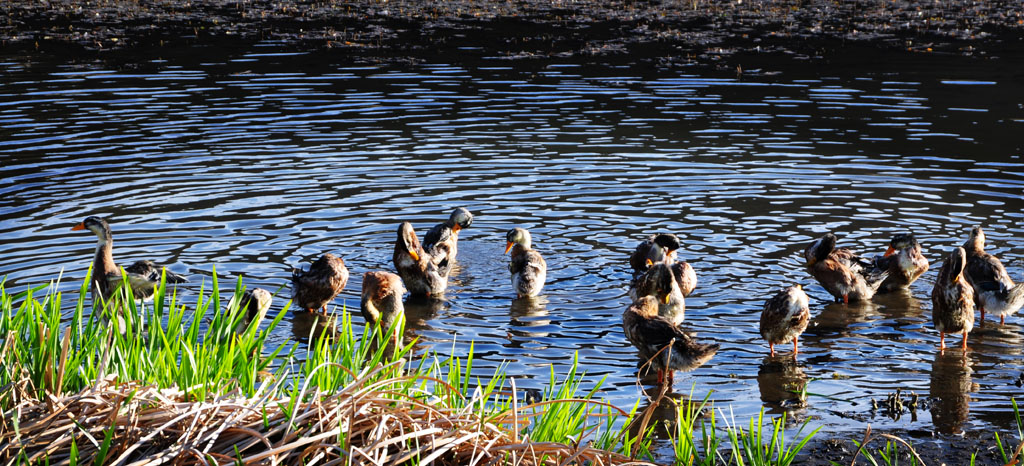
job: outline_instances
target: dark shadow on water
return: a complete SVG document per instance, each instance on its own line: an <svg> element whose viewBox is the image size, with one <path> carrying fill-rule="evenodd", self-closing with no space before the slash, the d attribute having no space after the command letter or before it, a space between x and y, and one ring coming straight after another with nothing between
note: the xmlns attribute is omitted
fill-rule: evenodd
<svg viewBox="0 0 1024 466"><path fill-rule="evenodd" d="M932 365L929 387L929 394L933 399L933 403L930 409L934 426L936 431L945 434L951 434L960 433L964 424L968 418L969 411L970 393L977 391L977 386L972 381L973 368L971 358L966 356L959 348L948 348L936 355Z"/></svg>
<svg viewBox="0 0 1024 466"><path fill-rule="evenodd" d="M770 356L764 358L758 370L757 380L760 391L761 399L770 414L779 414L788 413L791 420L795 420L806 411L807 403L800 394L808 382L808 378L802 366L798 361L794 361L791 354L778 354L774 357Z"/></svg>
<svg viewBox="0 0 1024 466"><path fill-rule="evenodd" d="M336 325L337 315L333 314L312 313L306 312L293 312L291 315L291 327L293 339L304 343L315 342L320 336L326 332L330 338L337 334L337 330Z"/></svg>

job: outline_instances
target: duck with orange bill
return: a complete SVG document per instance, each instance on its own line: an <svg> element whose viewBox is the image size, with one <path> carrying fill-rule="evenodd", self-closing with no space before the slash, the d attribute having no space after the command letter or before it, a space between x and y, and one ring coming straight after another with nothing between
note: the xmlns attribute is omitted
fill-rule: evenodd
<svg viewBox="0 0 1024 466"><path fill-rule="evenodd" d="M929 269L929 263L922 253L921 246L912 233L901 233L893 236L889 246L884 255L875 259L874 272L887 271L888 275L879 288L878 293L894 291L907 288Z"/></svg>
<svg viewBox="0 0 1024 466"><path fill-rule="evenodd" d="M505 251L506 255L511 251L510 261L508 267L511 277L512 286L518 298L537 296L543 288L546 278L547 265L541 254L532 248L532 237L529 231L523 228L517 227L507 232L506 237L507 242Z"/></svg>
<svg viewBox="0 0 1024 466"><path fill-rule="evenodd" d="M441 297L447 288L448 274L451 267L439 268L431 255L424 250L410 222L403 222L398 229L393 256L394 265L405 286L412 295L428 297Z"/></svg>
<svg viewBox="0 0 1024 466"><path fill-rule="evenodd" d="M112 253L112 232L107 220L94 216L90 216L70 229L74 231L89 230L98 237L93 263L91 294L94 304L108 301L123 285L122 271L114 261ZM187 282L186 277L173 272L149 260L140 260L123 269L133 300L150 300L161 280L161 274L166 273L166 283L175 284Z"/></svg>
<svg viewBox="0 0 1024 466"><path fill-rule="evenodd" d="M439 268L450 266L455 261L457 253L459 232L472 224L473 216L467 209L460 207L453 211L448 220L435 226L426 233L423 240L423 249L429 253Z"/></svg>

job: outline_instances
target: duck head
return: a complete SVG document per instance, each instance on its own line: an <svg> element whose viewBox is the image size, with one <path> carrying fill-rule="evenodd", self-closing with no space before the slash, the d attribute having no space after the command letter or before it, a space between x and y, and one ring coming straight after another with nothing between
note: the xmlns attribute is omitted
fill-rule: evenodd
<svg viewBox="0 0 1024 466"><path fill-rule="evenodd" d="M405 252L411 256L413 260L418 262L423 254L423 249L413 228L409 222L403 222L398 229L398 234L396 244L396 249Z"/></svg>
<svg viewBox="0 0 1024 466"><path fill-rule="evenodd" d="M460 207L454 210L448 220L447 224L455 233L462 229L467 228L472 224L473 216L468 210L462 207Z"/></svg>
<svg viewBox="0 0 1024 466"><path fill-rule="evenodd" d="M808 250L806 256L807 262L807 266L810 267L821 261L825 260L835 248L837 240L836 236L831 232L826 234L812 245Z"/></svg>
<svg viewBox="0 0 1024 466"><path fill-rule="evenodd" d="M108 222L100 217L92 216L88 217L80 223L71 228L72 231L84 230L87 229L95 234L99 238L101 242L109 242L111 239L111 231Z"/></svg>
<svg viewBox="0 0 1024 466"><path fill-rule="evenodd" d="M509 231L506 236L507 242L505 253L507 254L515 244L518 244L528 251L532 246L532 237L528 230L518 227L516 227Z"/></svg>
<svg viewBox="0 0 1024 466"><path fill-rule="evenodd" d="M888 249L884 255L884 257L888 257L906 248L911 247L918 243L912 233L902 233L893 236Z"/></svg>

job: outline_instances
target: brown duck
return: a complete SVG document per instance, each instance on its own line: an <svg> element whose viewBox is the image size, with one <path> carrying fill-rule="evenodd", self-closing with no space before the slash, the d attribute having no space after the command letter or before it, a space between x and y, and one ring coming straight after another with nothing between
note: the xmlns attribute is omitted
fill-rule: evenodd
<svg viewBox="0 0 1024 466"><path fill-rule="evenodd" d="M379 325L382 335L386 335L395 323L404 319L404 308L402 297L405 290L399 276L388 272L380 271L364 272L360 308L369 331L374 325ZM399 344L402 336L396 331L392 337L391 344Z"/></svg>
<svg viewBox="0 0 1024 466"><path fill-rule="evenodd" d="M448 220L435 226L424 235L423 247L431 256L439 268L449 267L456 259L458 243L458 235L461 230L467 228L472 224L473 216L467 209L460 207L453 211Z"/></svg>
<svg viewBox="0 0 1024 466"><path fill-rule="evenodd" d="M107 221L98 217L90 216L80 223L71 228L71 230L88 230L94 233L98 239L93 264L91 291L93 304L108 301L121 286L123 282L120 268L114 261L112 254L112 236L111 229ZM156 286L160 283L162 271L166 270L166 283L175 284L187 282L186 278L148 260L141 260L123 269L134 300L148 300L153 297Z"/></svg>
<svg viewBox="0 0 1024 466"><path fill-rule="evenodd" d="M974 226L971 231L970 237L963 245L966 255L965 277L974 289L975 302L981 313L980 318L983 322L986 312L1000 316L1000 324L1004 324L1006 315L1011 315L1019 311L1024 304L1024 282L1015 284L998 258L984 251L985 241L985 234L980 226Z"/></svg>
<svg viewBox="0 0 1024 466"><path fill-rule="evenodd" d="M668 368L668 385L672 385L674 371L691 371L701 366L713 357L719 348L719 344L701 344L667 319L658 315L658 304L652 296L644 296L637 300L623 313L622 320L623 329L628 340L638 349L642 360L651 362L658 371L658 383L660 384L665 380L663 369Z"/></svg>
<svg viewBox="0 0 1024 466"><path fill-rule="evenodd" d="M439 268L431 255L424 250L410 222L403 222L398 229L393 258L394 265L405 286L412 295L438 297L443 294L447 286L449 267Z"/></svg>
<svg viewBox="0 0 1024 466"><path fill-rule="evenodd" d="M868 300L872 298L888 275L888 271L873 272L874 267L871 262L861 258L848 249L844 248L836 248L836 235L829 233L812 243L804 252L808 272L835 298L836 302L842 301L845 305L852 301Z"/></svg>
<svg viewBox="0 0 1024 466"><path fill-rule="evenodd" d="M972 330L974 323L974 290L965 278L963 272L968 259L964 248L958 246L943 263L932 291L932 304L933 322L940 335L940 350L945 348L944 337L945 333L963 333L961 348L966 350L968 333Z"/></svg>
<svg viewBox="0 0 1024 466"><path fill-rule="evenodd" d="M508 268L511 275L512 286L518 298L538 295L543 288L546 278L547 265L541 254L532 248L532 238L528 230L517 227L507 232L506 237L507 241L505 253L512 252Z"/></svg>
<svg viewBox="0 0 1024 466"><path fill-rule="evenodd" d="M887 251L883 256L875 260L876 273L882 271L887 271L888 275L879 288L878 293L894 291L907 288L929 269L929 263L922 253L921 245L911 233L902 233L893 236Z"/></svg>
<svg viewBox="0 0 1024 466"><path fill-rule="evenodd" d="M807 327L810 319L809 302L808 297L803 291L801 285L793 285L780 291L765 303L760 320L760 334L769 344L771 357L775 355L774 345L788 343L791 339L793 343L793 357L796 358L798 351L798 338Z"/></svg>
<svg viewBox="0 0 1024 466"><path fill-rule="evenodd" d="M296 306L309 312L320 310L326 313L326 305L334 299L345 287L349 278L349 272L342 259L330 253L325 253L311 265L308 271L293 268L292 279L292 300Z"/></svg>

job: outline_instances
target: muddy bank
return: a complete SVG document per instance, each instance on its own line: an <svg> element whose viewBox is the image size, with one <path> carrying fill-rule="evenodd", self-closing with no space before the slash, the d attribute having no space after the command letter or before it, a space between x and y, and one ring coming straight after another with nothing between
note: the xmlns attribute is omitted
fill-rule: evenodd
<svg viewBox="0 0 1024 466"><path fill-rule="evenodd" d="M487 1L467 0L440 2L397 0L313 1L301 0L279 1L257 0L217 1L120 0L80 1L13 0L2 3L0 11L8 20L0 26L0 39L5 50L65 53L232 43L242 45L260 41L274 41L304 49L344 49L374 54L413 54L481 50L490 54L518 57L638 53L677 57L681 60L713 58L738 52L777 52L816 56L852 43L894 50L928 53L949 53L985 57L1014 53L1023 44L1024 3L1013 1L857 1L803 0L768 1L734 0L638 1Z"/></svg>

